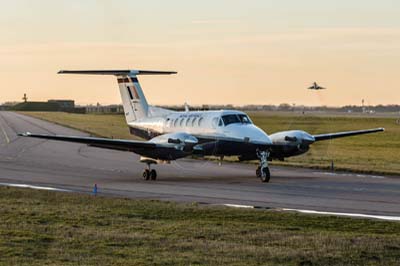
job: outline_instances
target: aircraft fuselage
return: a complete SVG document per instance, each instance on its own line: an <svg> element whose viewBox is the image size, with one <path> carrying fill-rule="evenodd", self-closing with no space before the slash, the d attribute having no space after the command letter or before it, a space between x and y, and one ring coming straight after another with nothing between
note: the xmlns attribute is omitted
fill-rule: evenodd
<svg viewBox="0 0 400 266"><path fill-rule="evenodd" d="M252 123L249 117L243 112L231 110L222 110L218 111L200 111L174 112L161 116L143 119L129 123L131 129L131 133L147 139L150 139L156 136L166 134L184 132L192 135L200 140L224 139L228 139L241 141L245 140L249 142L256 143L271 144L272 142L267 133Z"/></svg>

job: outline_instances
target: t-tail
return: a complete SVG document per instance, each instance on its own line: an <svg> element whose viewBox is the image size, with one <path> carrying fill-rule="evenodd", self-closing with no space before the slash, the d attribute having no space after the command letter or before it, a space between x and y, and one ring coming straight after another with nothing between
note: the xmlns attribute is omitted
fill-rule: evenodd
<svg viewBox="0 0 400 266"><path fill-rule="evenodd" d="M149 106L143 91L137 78L138 75L166 75L175 74L178 72L168 71L159 71L137 70L62 70L57 73L62 74L75 74L98 75L113 75L117 77L119 87L126 119L127 123L133 122L145 118L149 116Z"/></svg>

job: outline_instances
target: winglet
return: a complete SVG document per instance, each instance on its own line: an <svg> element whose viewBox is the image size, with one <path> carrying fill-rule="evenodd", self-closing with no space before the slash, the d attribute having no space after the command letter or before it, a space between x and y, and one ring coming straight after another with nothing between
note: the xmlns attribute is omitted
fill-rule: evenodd
<svg viewBox="0 0 400 266"><path fill-rule="evenodd" d="M30 132L26 132L24 133L17 133L18 136L27 137L28 137L32 134Z"/></svg>

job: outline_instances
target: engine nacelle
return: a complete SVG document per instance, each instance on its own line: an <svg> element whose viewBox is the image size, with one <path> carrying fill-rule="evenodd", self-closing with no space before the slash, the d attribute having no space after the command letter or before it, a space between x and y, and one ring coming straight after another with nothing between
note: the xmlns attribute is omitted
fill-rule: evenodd
<svg viewBox="0 0 400 266"><path fill-rule="evenodd" d="M145 160L149 159L149 163L154 163L160 161L169 161L174 160L185 157L193 153L194 148L198 143L197 138L189 134L181 132L173 133L161 135L154 138L148 141L158 145L157 149L153 150L139 148L134 151L142 156L143 156Z"/></svg>
<svg viewBox="0 0 400 266"><path fill-rule="evenodd" d="M311 144L315 142L315 138L307 132L299 130L293 130L289 131L285 131L276 133L269 136L274 144L278 144L283 145L281 150L273 153L270 157L281 159L287 157L299 155L304 153L308 151Z"/></svg>
<svg viewBox="0 0 400 266"><path fill-rule="evenodd" d="M182 132L179 132L175 133L171 133L158 136L149 141L154 143L161 144L170 144L171 146L175 146L176 148L177 149L185 151L191 151L194 146L198 144L198 139L195 137L189 134Z"/></svg>

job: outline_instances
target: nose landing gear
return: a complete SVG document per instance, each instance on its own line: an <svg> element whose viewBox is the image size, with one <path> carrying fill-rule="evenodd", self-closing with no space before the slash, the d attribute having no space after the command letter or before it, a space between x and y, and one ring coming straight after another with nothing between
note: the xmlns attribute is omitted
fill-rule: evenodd
<svg viewBox="0 0 400 266"><path fill-rule="evenodd" d="M262 182L269 182L270 178L270 171L268 165L268 158L270 154L270 152L268 151L259 151L258 150L257 155L260 160L260 163L256 171L256 176L261 179Z"/></svg>

